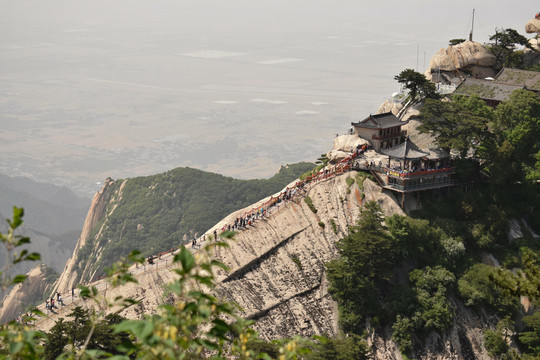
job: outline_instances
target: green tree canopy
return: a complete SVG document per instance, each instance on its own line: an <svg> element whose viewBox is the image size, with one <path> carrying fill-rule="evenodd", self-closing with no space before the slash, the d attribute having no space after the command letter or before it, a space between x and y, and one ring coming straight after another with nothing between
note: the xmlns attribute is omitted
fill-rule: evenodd
<svg viewBox="0 0 540 360"><path fill-rule="evenodd" d="M339 241L338 246L341 257L330 261L327 265L327 274L330 284L329 291L340 305L340 322L344 331L356 333L360 331L365 315L374 314L377 310L377 295L378 284L389 279L392 268L393 260L392 242L382 224L382 210L376 202L368 202L365 207L356 226L352 227L350 234Z"/></svg>
<svg viewBox="0 0 540 360"><path fill-rule="evenodd" d="M527 38L520 34L516 30L509 28L495 31L497 32L488 39L492 42L489 48L492 54L496 56L498 66L503 67L522 68L523 64L522 52L515 52L518 46L524 46L534 51Z"/></svg>
<svg viewBox="0 0 540 360"><path fill-rule="evenodd" d="M492 181L498 185L507 185L519 181L527 181L533 183L540 179L540 99L536 93L524 90L515 90L508 100L498 105L495 111L492 128L493 136L482 145L480 156L487 161L485 168L492 177Z"/></svg>
<svg viewBox="0 0 540 360"><path fill-rule="evenodd" d="M456 150L459 154L460 158L465 158L471 150L473 155L476 152L477 144L480 144L488 135L488 128L487 126L493 115L493 111L481 100L475 96L470 97L455 95L452 102L432 99L427 99L421 110L422 123L418 128L421 132L430 133L435 137L439 146L446 151Z"/></svg>
<svg viewBox="0 0 540 360"><path fill-rule="evenodd" d="M405 69L399 74L394 77L394 79L404 86L409 92L413 101L417 98L418 94L422 98L438 98L439 96L436 90L435 85L428 80L424 75L412 69Z"/></svg>
<svg viewBox="0 0 540 360"><path fill-rule="evenodd" d="M454 46L464 42L467 40L460 38L455 38L457 39L453 39L449 40L449 44L450 46Z"/></svg>

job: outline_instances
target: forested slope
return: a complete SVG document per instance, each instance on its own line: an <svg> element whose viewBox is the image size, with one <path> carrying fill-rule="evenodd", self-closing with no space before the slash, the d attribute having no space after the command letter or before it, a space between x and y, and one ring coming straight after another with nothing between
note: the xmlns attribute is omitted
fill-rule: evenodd
<svg viewBox="0 0 540 360"><path fill-rule="evenodd" d="M278 173L269 179L239 180L190 168L179 168L157 175L115 181L111 188L111 201L107 205L106 214L91 232L88 241L77 251L78 270L84 270L88 263L93 270L85 272L88 277L90 273L101 275L103 269L134 249L138 249L146 256L175 247L190 240L215 224L225 216L237 210L279 191L305 171L314 167L313 163L299 163L282 167Z"/></svg>

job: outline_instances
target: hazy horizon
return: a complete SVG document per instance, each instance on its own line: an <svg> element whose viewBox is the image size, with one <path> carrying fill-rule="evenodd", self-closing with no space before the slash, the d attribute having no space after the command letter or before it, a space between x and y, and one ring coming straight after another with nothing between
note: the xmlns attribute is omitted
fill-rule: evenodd
<svg viewBox="0 0 540 360"><path fill-rule="evenodd" d="M392 78L406 67L423 72L436 51L447 47L449 38L467 38L470 30L472 9L476 9L474 41L486 42L496 27L513 28L525 36L524 25L539 10L532 1L494 3L490 1L453 1L451 7L435 6L429 0L403 2L331 1L196 1L53 1L0 0L0 111L2 150L0 172L66 185L78 191L93 192L106 177L121 178L159 173L180 166L188 166L239 178L258 178L272 176L283 164L313 160L331 148L334 134L346 132L351 121L357 121L376 111L379 105L400 87Z"/></svg>

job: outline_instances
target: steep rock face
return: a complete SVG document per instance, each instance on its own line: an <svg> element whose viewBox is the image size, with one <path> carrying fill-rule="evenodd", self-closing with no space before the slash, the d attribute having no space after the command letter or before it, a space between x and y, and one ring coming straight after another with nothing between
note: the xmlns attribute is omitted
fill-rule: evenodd
<svg viewBox="0 0 540 360"><path fill-rule="evenodd" d="M0 307L0 322L3 323L15 319L18 315L24 311L24 305L43 298L43 294L46 292L48 285L46 281L46 275L43 271L43 266L36 266L27 273L27 279L24 283L15 285L3 300L3 301Z"/></svg>
<svg viewBox="0 0 540 360"><path fill-rule="evenodd" d="M309 336L316 334L336 335L338 331L337 320L337 306L328 293L328 285L324 272L324 264L337 255L336 242L346 234L348 226L353 224L360 215L362 201L375 201L380 204L385 214L403 213L393 195L384 191L375 183L367 179L363 182L364 198L356 185L349 187L345 179L355 176L356 172L349 172L311 186L305 193L286 203L282 203L266 219L257 221L248 229L237 233L234 240L229 241L229 248L217 248L211 256L228 266L229 271L220 270L216 273L217 279L216 295L221 298L239 303L244 317L255 320L255 329L267 340L296 335ZM483 324L480 318L457 300L452 302L456 312L453 328L443 336L433 332L427 335L425 347L415 350L417 359L489 359L483 346ZM140 318L144 314L155 314L158 305L164 302L173 303L175 299L166 295L164 285L172 281L175 275L171 270L171 257L167 256L152 266L131 268L140 283L127 285L117 289L109 289L102 280L94 284L107 298L112 299L119 295L132 297L141 301L139 305L130 308L122 314L129 318ZM373 346L375 359L403 359L397 346L391 339L391 332L388 328L384 333L369 332L369 343ZM38 328L48 331L59 317L65 317L75 305L90 306L78 298L73 299L67 293L64 297L67 306L37 323ZM245 212L247 208L229 215L207 232L208 236ZM313 213L304 201L305 195L310 197L317 211ZM336 232L331 224L331 219L336 225ZM249 209L261 204L263 200Z"/></svg>
<svg viewBox="0 0 540 360"><path fill-rule="evenodd" d="M76 246L72 256L66 263L65 268L56 284L55 291L65 292L75 286L75 282L79 273L81 273L74 270L79 261L78 254L79 250L85 245L89 238L91 231L106 214L105 211L110 202L112 193L112 187L115 182L111 178L107 178L101 190L96 193L92 201ZM89 269L81 269L83 273ZM121 184L125 186L125 182ZM113 211L115 207L111 207Z"/></svg>
<svg viewBox="0 0 540 360"><path fill-rule="evenodd" d="M337 255L336 242L346 234L348 226L354 224L359 215L362 201L377 201L388 215L402 212L394 198L368 179L364 181L365 200L363 200L359 189L354 185L347 191L346 177L354 177L355 172L349 172L312 186L306 193L289 202L280 204L269 217L258 221L247 230L240 231L230 243L230 248L219 248L213 256L228 266L230 271L217 273L218 284L216 290L219 296L240 304L246 317L257 320L256 327L267 340L299 334L306 336L314 334L335 334L337 330L337 306L328 294L323 265ZM120 289L106 290L106 296L111 299L118 295L129 296L142 300L141 306L130 308L124 315L135 318L155 312L158 304L163 302L164 285L172 280L175 275L162 263L157 268L135 269L139 284L128 284ZM49 330L57 317L66 315L80 300L76 297L74 305L70 296L63 296L68 306L49 318L40 321L38 327ZM207 233L212 234L214 228L220 228L245 212L245 210L239 210L224 219ZM308 195L318 211L314 215L303 199ZM64 284L69 284L68 266L62 276ZM105 290L105 283L97 282L98 289ZM335 234L330 219L337 225Z"/></svg>
<svg viewBox="0 0 540 360"><path fill-rule="evenodd" d="M324 270L324 264L337 255L336 241L347 233L348 226L353 225L358 217L362 199L356 186L348 195L345 179L355 173L349 173L316 185L307 192L317 210L316 214L311 211L302 198L284 205L274 214L266 220L257 223L254 229L238 234L228 248L217 250L216 258L229 266L230 271L217 273L219 283L216 292L220 295L239 304L243 310L243 316L257 321L255 326L264 338L268 340L300 334L307 336L315 334L337 335L337 310L336 305L327 292L327 285ZM366 200L380 200L388 213L402 212L393 199L384 194L381 196L379 187L369 187L370 180L366 180ZM336 225L337 233L332 229L331 218Z"/></svg>

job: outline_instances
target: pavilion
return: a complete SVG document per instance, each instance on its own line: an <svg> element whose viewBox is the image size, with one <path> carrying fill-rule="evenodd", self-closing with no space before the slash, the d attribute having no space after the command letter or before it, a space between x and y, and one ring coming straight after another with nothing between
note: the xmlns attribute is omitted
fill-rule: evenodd
<svg viewBox="0 0 540 360"><path fill-rule="evenodd" d="M439 149L434 149L426 150L418 148L407 136L404 142L396 146L382 151L383 154L388 156L388 163L383 167L370 169L377 179L382 187L402 194L402 208L403 206L405 193L407 193L453 186L455 170L452 165L448 154Z"/></svg>

